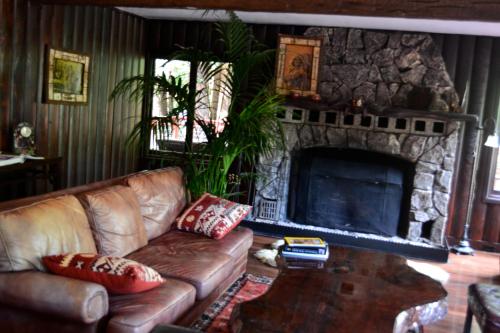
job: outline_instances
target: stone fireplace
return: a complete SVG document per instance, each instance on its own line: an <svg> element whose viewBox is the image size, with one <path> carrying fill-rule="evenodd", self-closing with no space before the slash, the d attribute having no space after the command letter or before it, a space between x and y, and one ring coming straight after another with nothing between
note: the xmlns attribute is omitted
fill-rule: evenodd
<svg viewBox="0 0 500 333"><path fill-rule="evenodd" d="M285 112L281 116L286 139L286 148L270 156L261 158L258 170L263 176L256 185L253 222L356 237L381 238L394 242L418 244L422 246L441 247L445 245L444 233L446 227L460 123L443 115L458 112L458 97L430 35L334 28L309 28L304 35L324 37L320 65L319 88L321 102L317 103L288 100ZM351 109L351 99L363 99L365 107L360 111Z"/></svg>

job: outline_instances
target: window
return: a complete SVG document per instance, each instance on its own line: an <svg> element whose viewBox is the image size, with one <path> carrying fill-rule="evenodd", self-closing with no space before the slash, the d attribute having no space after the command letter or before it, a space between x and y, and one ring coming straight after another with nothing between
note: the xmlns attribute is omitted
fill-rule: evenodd
<svg viewBox="0 0 500 333"><path fill-rule="evenodd" d="M499 149L493 149L492 154L490 172L488 185L486 193L486 201L493 203L500 203L500 156Z"/></svg>
<svg viewBox="0 0 500 333"><path fill-rule="evenodd" d="M196 76L196 91L198 92L196 100L195 121L193 127L193 133L192 144L199 144L208 141L200 124L210 125L214 127L216 132L219 133L224 129L224 121L227 116L230 103L230 98L221 87L224 79L229 71L229 63L216 65L222 65L222 70L208 80L203 77L203 72L199 70ZM183 149L186 140L187 126L187 109L174 120L174 124L165 125L161 128L154 129L151 136L150 149L155 150L176 150ZM169 61L165 59L155 59L155 75L159 75L163 72L167 77L172 76L182 79L183 84L188 84L190 79L190 73L191 63L187 61L183 61L177 60ZM156 118L166 117L173 108L178 106L176 101L166 93L161 95L154 95L152 102L152 116Z"/></svg>
<svg viewBox="0 0 500 333"><path fill-rule="evenodd" d="M496 164L494 168L493 185L493 191L498 192L500 192L500 153L499 155L497 150L496 159Z"/></svg>
<svg viewBox="0 0 500 333"><path fill-rule="evenodd" d="M208 80L204 78L202 72L198 70L197 77L197 82L196 89L201 92L197 102L196 113L195 117L197 121L195 124L193 131L193 143L199 143L206 142L206 138L202 129L198 123L212 124L215 128L217 133L220 133L224 128L224 121L227 117L230 104L230 97L224 90L222 86L224 78L226 78L229 70L229 63L222 64L218 63L217 66L222 65L222 70L215 76Z"/></svg>
<svg viewBox="0 0 500 333"><path fill-rule="evenodd" d="M161 128L151 135L150 149L158 150L167 150L169 141L184 142L186 134L186 128L187 112L177 119L177 126L170 126L167 128ZM163 59L155 59L155 76L164 73L167 77L169 76L180 77L185 84L189 81L190 67L190 63L186 61L174 61L168 62ZM152 102L152 117L165 117L177 104L174 99L167 94L154 94Z"/></svg>

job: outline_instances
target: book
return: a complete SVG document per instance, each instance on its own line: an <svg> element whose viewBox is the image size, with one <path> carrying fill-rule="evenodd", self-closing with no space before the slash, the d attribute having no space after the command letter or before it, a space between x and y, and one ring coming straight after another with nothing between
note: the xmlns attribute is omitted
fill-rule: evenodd
<svg viewBox="0 0 500 333"><path fill-rule="evenodd" d="M287 268L292 269L323 269L325 265L325 261L313 260L307 260L301 259L289 258L286 260L286 264Z"/></svg>
<svg viewBox="0 0 500 333"><path fill-rule="evenodd" d="M282 251L299 253L316 254L325 254L327 250L327 246L315 247L295 247L285 246Z"/></svg>
<svg viewBox="0 0 500 333"><path fill-rule="evenodd" d="M24 159L21 156L11 155L0 154L0 166L4 166L21 163L24 163Z"/></svg>
<svg viewBox="0 0 500 333"><path fill-rule="evenodd" d="M325 242L320 238L314 237L284 237L285 242L287 246L294 247L316 247L321 246L321 247L325 246Z"/></svg>
<svg viewBox="0 0 500 333"><path fill-rule="evenodd" d="M40 156L22 155L17 155L1 154L0 152L0 167L15 164L21 164L30 159L35 160L39 159L43 159L45 158Z"/></svg>
<svg viewBox="0 0 500 333"><path fill-rule="evenodd" d="M328 259L329 255L329 251L327 246L326 248L326 252L323 254L300 253L296 252L287 251L283 250L281 253L283 257L287 258L308 259L316 260L320 260L324 261Z"/></svg>

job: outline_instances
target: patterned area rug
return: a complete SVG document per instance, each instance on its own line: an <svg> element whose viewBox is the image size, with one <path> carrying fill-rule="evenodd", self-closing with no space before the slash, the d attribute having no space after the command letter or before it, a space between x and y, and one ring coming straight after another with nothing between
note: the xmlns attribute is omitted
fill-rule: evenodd
<svg viewBox="0 0 500 333"><path fill-rule="evenodd" d="M218 299L212 304L192 326L191 328L209 333L229 333L228 323L233 309L236 304L254 299L264 294L269 288L272 283L273 279L265 276L257 276L250 274L245 274L240 278Z"/></svg>

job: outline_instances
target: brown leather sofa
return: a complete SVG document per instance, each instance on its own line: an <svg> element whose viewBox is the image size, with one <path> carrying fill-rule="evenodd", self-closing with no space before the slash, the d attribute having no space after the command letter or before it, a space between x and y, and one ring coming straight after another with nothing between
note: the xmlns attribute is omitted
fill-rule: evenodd
<svg viewBox="0 0 500 333"><path fill-rule="evenodd" d="M201 313L201 309L212 302L245 271L248 251L253 241L252 230L239 227L218 241L199 235L179 231L171 227L175 219L186 205L186 191L181 170L176 167L145 172L34 197L26 198L0 204L0 332L148 332L158 325L174 323L185 326ZM166 278L166 283L159 287L139 294L111 295L101 285L46 273L41 261L41 256L73 252L92 252L129 258L154 268Z"/></svg>

